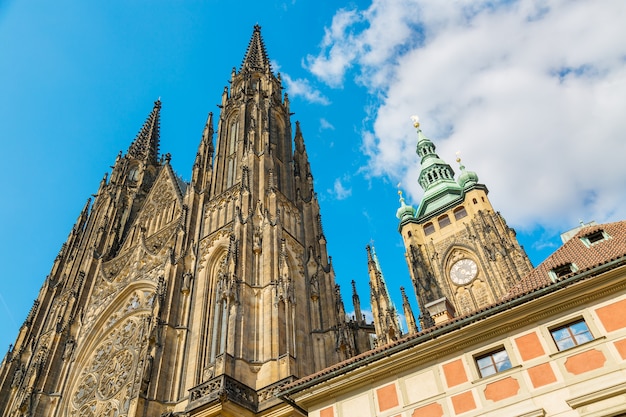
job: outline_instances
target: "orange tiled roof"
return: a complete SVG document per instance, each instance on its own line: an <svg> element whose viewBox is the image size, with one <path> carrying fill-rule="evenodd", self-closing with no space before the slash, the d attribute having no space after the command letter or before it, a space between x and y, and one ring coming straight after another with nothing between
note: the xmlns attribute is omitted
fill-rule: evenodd
<svg viewBox="0 0 626 417"><path fill-rule="evenodd" d="M511 289L505 298L510 299L553 283L549 273L556 268L572 263L577 269L569 275L585 271L626 255L626 220L612 223L583 227L576 235L566 242L543 262ZM608 238L588 246L581 239L602 230L607 234Z"/></svg>

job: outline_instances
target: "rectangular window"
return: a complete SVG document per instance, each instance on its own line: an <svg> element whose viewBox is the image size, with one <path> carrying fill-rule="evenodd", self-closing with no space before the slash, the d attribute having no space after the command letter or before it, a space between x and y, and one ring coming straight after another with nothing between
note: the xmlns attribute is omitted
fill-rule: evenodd
<svg viewBox="0 0 626 417"><path fill-rule="evenodd" d="M592 233L586 235L580 238L581 241L586 247L590 247L596 244L606 240L610 238L611 237L602 230L599 230Z"/></svg>
<svg viewBox="0 0 626 417"><path fill-rule="evenodd" d="M475 359L481 377L486 377L506 370L512 368L512 366L506 350L502 347L497 350L477 357Z"/></svg>
<svg viewBox="0 0 626 417"><path fill-rule="evenodd" d="M583 319L570 323L564 326L558 327L551 330L551 333L559 351L562 351L579 345L593 340L594 339L588 327Z"/></svg>
<svg viewBox="0 0 626 417"><path fill-rule="evenodd" d="M549 273L550 275L550 272L554 279L555 278L561 278L566 276L573 272L576 272L578 269L576 265L572 263L567 263L562 265L561 265L552 269Z"/></svg>
<svg viewBox="0 0 626 417"><path fill-rule="evenodd" d="M584 237L586 237L588 240L590 244L593 244L598 242L604 240L604 235L601 230Z"/></svg>

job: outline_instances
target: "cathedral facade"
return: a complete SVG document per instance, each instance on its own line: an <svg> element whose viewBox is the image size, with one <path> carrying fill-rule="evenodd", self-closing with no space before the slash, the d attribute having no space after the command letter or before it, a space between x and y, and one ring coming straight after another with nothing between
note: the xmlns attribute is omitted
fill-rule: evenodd
<svg viewBox="0 0 626 417"><path fill-rule="evenodd" d="M556 285L579 270L557 262L545 270L533 269L514 232L489 202L486 186L461 165L459 179L415 122L423 199L416 209L402 199L397 214L413 288L420 310L416 320L404 288L402 309L408 329L402 330L374 249L367 247L372 322L366 323L353 282L354 319L347 317L328 252L312 175L300 123L292 125L290 105L279 75L273 74L259 26L255 26L240 69L232 69L230 86L223 89L219 116L209 113L188 182L181 181L170 165L170 154L159 154L159 125L161 104L158 100L126 153L119 153L111 170L101 181L93 200L88 200L54 262L34 304L0 368L0 417L165 416L406 416L479 415L481 401L508 399L532 385L539 387L566 380L553 367L550 376L521 382L516 373L495 387L496 394L478 392L483 385L468 355L482 359L513 345L544 359L551 347L541 339L549 330L530 336L538 324L518 324L508 311L537 298L531 293L542 286ZM623 304L609 304L606 293L599 293L608 317L622 313ZM604 358L626 353L625 343L599 349ZM536 302L537 319L561 310ZM622 244L620 227L602 234L603 239ZM598 365L600 357L593 352L578 360ZM585 373L585 365L563 365L566 371ZM607 325L621 332L626 323L615 320ZM588 332L599 336L607 327L602 323ZM520 345L510 332L519 331L524 342ZM513 360L506 369L524 367ZM602 339L613 343L616 333ZM461 357L459 349L474 349ZM494 361L494 370L507 365ZM547 367L538 358L533 365Z"/></svg>
<svg viewBox="0 0 626 417"><path fill-rule="evenodd" d="M158 100L128 151L118 156L110 174L102 179L94 201L88 201L64 244L15 343L3 363L0 380L0 416L151 416L177 412L187 415L254 415L282 403L273 394L279 387L369 349L372 326L347 320L327 251L313 179L300 127L291 123L288 95L283 93L280 77L273 74L258 25L254 30L239 72L233 69L230 87L223 90L219 120L209 114L193 165L191 181L185 184L172 170L168 155L159 155L159 119L161 104ZM215 411L214 404L228 404L227 411Z"/></svg>

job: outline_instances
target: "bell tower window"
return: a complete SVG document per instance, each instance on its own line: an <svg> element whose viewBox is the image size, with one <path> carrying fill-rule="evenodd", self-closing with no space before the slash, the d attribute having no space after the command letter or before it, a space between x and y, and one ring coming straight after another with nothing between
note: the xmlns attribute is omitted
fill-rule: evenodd
<svg viewBox="0 0 626 417"><path fill-rule="evenodd" d="M236 155L237 146L239 131L239 120L233 120L230 125L228 145L226 159L226 175L227 180L226 184L227 188L232 186L234 184L236 175L236 166L237 162Z"/></svg>
<svg viewBox="0 0 626 417"><path fill-rule="evenodd" d="M467 212L464 206L463 206L456 208L454 211L454 215L456 220L459 220L467 216Z"/></svg>
<svg viewBox="0 0 626 417"><path fill-rule="evenodd" d="M136 182L138 179L139 174L138 169L138 167L134 166L129 171L128 176L128 180L132 182Z"/></svg>
<svg viewBox="0 0 626 417"><path fill-rule="evenodd" d="M451 222L449 217L446 213L446 215L440 216L438 219L438 223L440 228L443 228L451 224Z"/></svg>

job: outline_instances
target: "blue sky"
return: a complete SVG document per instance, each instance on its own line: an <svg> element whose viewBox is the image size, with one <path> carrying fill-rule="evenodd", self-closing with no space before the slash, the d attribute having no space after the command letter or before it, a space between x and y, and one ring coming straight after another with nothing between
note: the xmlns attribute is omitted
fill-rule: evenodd
<svg viewBox="0 0 626 417"><path fill-rule="evenodd" d="M215 112L232 68L240 65L254 25L258 23L275 70L281 72L296 120L300 120L322 209L324 229L347 311L351 311L350 280L356 279L364 310L369 299L365 244L374 244L393 298L400 308L400 285L413 297L397 225L397 183L401 183L409 204L418 205L421 193L417 180L416 138L409 116L419 113L424 132L437 144L439 155L455 168L455 152L460 151L465 165L489 187L492 203L514 227L535 266L557 247L559 233L577 225L579 220L605 222L624 218L626 171L624 142L626 98L626 5L621 1L479 1L391 0L322 2L305 0L262 2L125 0L100 1L0 1L0 133L5 171L0 177L3 199L0 209L0 324L0 352L14 339L79 212L121 150L126 151L159 96L162 101L161 152L171 152L173 168L187 181L208 111Z"/></svg>

